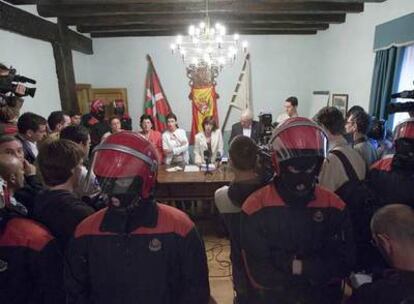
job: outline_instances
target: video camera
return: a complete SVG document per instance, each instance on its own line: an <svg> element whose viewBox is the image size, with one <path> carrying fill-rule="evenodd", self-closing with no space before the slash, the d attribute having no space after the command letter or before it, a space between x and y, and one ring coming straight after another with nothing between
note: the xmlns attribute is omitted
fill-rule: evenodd
<svg viewBox="0 0 414 304"><path fill-rule="evenodd" d="M24 86L24 91L18 93L18 83L25 83L36 84L35 80L16 74L16 69L11 68L5 71L8 73L4 75L0 75L0 94L4 96L20 96L18 97L29 96L34 97L37 88L32 88Z"/></svg>
<svg viewBox="0 0 414 304"><path fill-rule="evenodd" d="M400 112L414 112L414 101L409 101L411 102L390 103L387 107L387 113L392 114ZM391 97L392 99L396 98L409 99L414 99L414 90L406 90L404 91L392 94Z"/></svg>
<svg viewBox="0 0 414 304"><path fill-rule="evenodd" d="M271 137L273 129L272 122L272 114L270 113L263 113L261 112L258 117L259 117L259 144L262 145L266 145L269 141Z"/></svg>

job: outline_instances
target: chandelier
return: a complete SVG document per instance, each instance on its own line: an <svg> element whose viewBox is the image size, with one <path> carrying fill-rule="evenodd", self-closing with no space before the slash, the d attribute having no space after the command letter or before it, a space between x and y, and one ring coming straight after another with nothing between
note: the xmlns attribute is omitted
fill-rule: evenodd
<svg viewBox="0 0 414 304"><path fill-rule="evenodd" d="M248 44L247 41L240 42L240 37L237 33L232 36L227 35L225 26L217 22L213 27L210 23L210 19L208 13L208 0L206 2L206 15L204 21L200 22L198 26L190 25L188 31L188 36L178 35L175 42L171 46L172 53L180 56L188 70L206 69L207 68L217 73L224 67L233 64L240 52L246 53Z"/></svg>

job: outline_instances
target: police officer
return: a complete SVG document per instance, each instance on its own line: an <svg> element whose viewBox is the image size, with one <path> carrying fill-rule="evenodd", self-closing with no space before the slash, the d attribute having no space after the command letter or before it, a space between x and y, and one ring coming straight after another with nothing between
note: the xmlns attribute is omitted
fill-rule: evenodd
<svg viewBox="0 0 414 304"><path fill-rule="evenodd" d="M154 199L154 193L158 168L157 153L152 144L136 133L125 131L108 137L105 142L96 148L91 165L91 170L99 181L102 191L107 197L108 207L88 217L77 227L73 242L69 245L67 275L66 279L69 295L69 303L132 304L146 303L157 304L181 303L190 304L199 304L208 303L209 293L208 271L203 243L192 221L182 212L169 206L156 203Z"/></svg>
<svg viewBox="0 0 414 304"><path fill-rule="evenodd" d="M368 175L369 186L375 191L380 201L380 206L391 204L396 202L409 205L414 208L413 190L414 186L414 117L401 122L395 129L394 136L395 154L380 160L373 165Z"/></svg>
<svg viewBox="0 0 414 304"><path fill-rule="evenodd" d="M349 216L342 201L334 194L316 185L318 175L327 150L327 138L322 129L307 118L289 118L276 129L271 140L273 165L277 175L273 182L251 194L242 206L241 231L241 241L245 256L245 263L252 285L256 288L258 296L255 303L283 303L332 304L341 302L341 280L348 275L354 261L354 249Z"/></svg>
<svg viewBox="0 0 414 304"><path fill-rule="evenodd" d="M105 112L104 103L101 99L96 99L91 102L90 109L90 113L83 115L81 120L81 124L88 128L90 130L91 142L91 146L92 148L99 144L103 135L108 132L110 132L110 127L108 123L105 119Z"/></svg>
<svg viewBox="0 0 414 304"><path fill-rule="evenodd" d="M62 255L53 236L41 225L25 217L22 209L13 197L13 193L19 188L23 186L23 163L14 156L2 154L0 160L0 303L17 304L65 304L65 294L63 288L63 270Z"/></svg>

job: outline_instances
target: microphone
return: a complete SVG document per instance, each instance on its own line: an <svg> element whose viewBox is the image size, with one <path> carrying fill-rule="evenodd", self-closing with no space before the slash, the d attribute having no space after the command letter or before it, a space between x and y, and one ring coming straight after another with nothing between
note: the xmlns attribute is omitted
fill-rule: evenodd
<svg viewBox="0 0 414 304"><path fill-rule="evenodd" d="M210 166L212 154L210 149L208 149L203 151L205 163L206 163L206 169L205 174L208 175L206 174L211 174L210 170Z"/></svg>
<svg viewBox="0 0 414 304"><path fill-rule="evenodd" d="M217 151L216 155L215 164L216 162L216 167L218 170L222 157L220 151Z"/></svg>
<svg viewBox="0 0 414 304"><path fill-rule="evenodd" d="M405 90L407 91L398 92L400 93L395 93L391 95L391 98L414 98L414 90Z"/></svg>
<svg viewBox="0 0 414 304"><path fill-rule="evenodd" d="M212 155L211 151L208 149L203 151L204 157L204 161L205 159L206 164L209 163L211 163L211 159Z"/></svg>

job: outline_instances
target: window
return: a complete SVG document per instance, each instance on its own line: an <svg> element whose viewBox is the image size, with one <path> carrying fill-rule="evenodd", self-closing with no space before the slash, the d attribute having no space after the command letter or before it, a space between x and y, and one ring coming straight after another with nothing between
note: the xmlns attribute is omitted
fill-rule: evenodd
<svg viewBox="0 0 414 304"><path fill-rule="evenodd" d="M414 90L414 45L406 47L405 51L401 70L400 79L398 86L398 92L406 90ZM408 113L395 113L393 120L393 129L400 122L405 119L409 117ZM407 99L401 99L399 98L394 101L397 102L403 102L410 101Z"/></svg>

